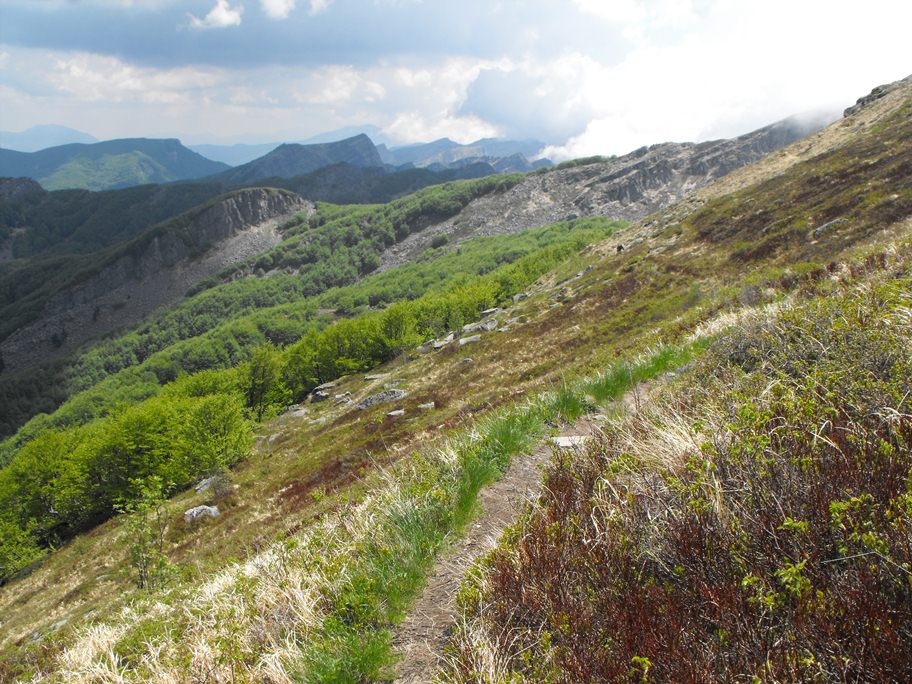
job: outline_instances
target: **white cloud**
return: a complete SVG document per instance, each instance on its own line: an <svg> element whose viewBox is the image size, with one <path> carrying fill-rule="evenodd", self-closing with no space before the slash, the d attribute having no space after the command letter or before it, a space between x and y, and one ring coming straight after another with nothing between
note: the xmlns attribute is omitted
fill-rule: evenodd
<svg viewBox="0 0 912 684"><path fill-rule="evenodd" d="M260 4L263 11L272 19L283 19L287 18L295 6L297 0L260 0Z"/></svg>
<svg viewBox="0 0 912 684"><path fill-rule="evenodd" d="M227 82L228 75L217 70L188 67L169 69L144 68L131 65L116 58L82 53L53 56L50 61L51 68L46 70L48 83L61 93L65 93L82 102L111 102L174 103L190 99L193 93L212 88Z"/></svg>
<svg viewBox="0 0 912 684"><path fill-rule="evenodd" d="M175 136L198 142L222 138L258 142L294 141L341 126L375 123L401 144L447 137L463 142L498 134L499 128L474 115L462 115L457 112L467 88L480 71L501 65L469 58L425 59L363 67L332 65L310 68L274 66L242 70L197 66L158 68L133 65L118 58L86 53L53 52L9 47L4 90L1 128L8 130L25 129L37 122L59 123L94 132L98 137ZM48 120L42 112L66 112L66 119Z"/></svg>
<svg viewBox="0 0 912 684"><path fill-rule="evenodd" d="M201 19L193 15L189 15L190 19L190 25L194 28L201 29L222 28L240 25L242 20L243 4L233 7L229 4L229 0L216 0L216 5Z"/></svg>
<svg viewBox="0 0 912 684"><path fill-rule="evenodd" d="M326 10L333 4L334 0L309 0L309 12L312 16L322 12Z"/></svg>
<svg viewBox="0 0 912 684"><path fill-rule="evenodd" d="M573 0L574 4L583 12L610 23L624 23L641 21L646 17L647 13L643 2L636 0Z"/></svg>
<svg viewBox="0 0 912 684"><path fill-rule="evenodd" d="M909 70L907 28L912 22L912 5L899 6L886 0L871 0L862 13L846 6L820 2L710 0L699 5L683 0L627 3L626 18L608 13L608 3L576 0L577 4L607 21L621 21L616 30L625 37L638 36L632 47L618 64L592 60L572 73L551 63L538 64L537 79L577 95L577 111L587 111L585 128L564 144L550 147L547 155L560 159L596 154L625 153L640 146L669 140L696 141L740 134L794 114L823 109L838 111L877 84L900 78ZM566 98L552 99L548 107L566 106Z"/></svg>
<svg viewBox="0 0 912 684"><path fill-rule="evenodd" d="M371 74L359 71L350 66L333 65L313 70L294 90L295 101L305 104L338 106L355 104L356 102L373 103L383 99L386 94L386 88Z"/></svg>
<svg viewBox="0 0 912 684"><path fill-rule="evenodd" d="M415 111L406 111L397 115L383 130L388 136L401 143L408 143L418 141L431 141L446 137L461 143L468 143L482 138L497 137L500 133L498 128L475 116L446 116L442 118L425 116Z"/></svg>
<svg viewBox="0 0 912 684"><path fill-rule="evenodd" d="M463 142L488 135L534 136L556 144L548 152L556 158L627 152L642 145L671 140L700 140L739 134L797 112L828 105L845 107L876 85L903 77L910 71L907 28L912 22L912 4L867 0L864 12L822 0L623 0L619 3L573 0L594 33L568 32L565 43L503 42L505 58L474 57L468 37L461 57L399 42L370 62L383 46L350 56L335 49L322 63L318 45L296 66L277 58L270 66L192 66L152 68L114 57L0 45L0 87L7 87L0 109L0 129L21 129L54 115L59 123L90 130L101 137L186 133L199 139L236 136L251 141L293 140L345 125L373 123L403 144L447 136ZM309 27L340 27L332 10L309 22L306 14L328 10L331 0L200 0L210 13L192 23L199 28L238 25L244 4L280 18L287 11L287 23L252 21L242 28L263 45L293 21ZM405 22L416 33L433 14L423 11L409 16L411 0L366 0L365 5L398 6L392 21ZM505 12L502 26L491 25L491 36L541 31L542 38L555 33L531 20L520 26ZM84 0L140 8L166 4L172 0ZM371 35L385 41L389 27L378 21ZM561 12L575 21L580 18L569 2ZM554 44L567 46L555 56Z"/></svg>

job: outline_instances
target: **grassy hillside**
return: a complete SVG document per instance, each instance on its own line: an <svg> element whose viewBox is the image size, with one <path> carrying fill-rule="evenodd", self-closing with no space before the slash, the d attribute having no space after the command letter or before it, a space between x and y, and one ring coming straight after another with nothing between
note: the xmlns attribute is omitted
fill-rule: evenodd
<svg viewBox="0 0 912 684"><path fill-rule="evenodd" d="M43 546L111 516L119 493L125 512L78 536L0 590L5 677L36 675L89 680L382 681L393 676L392 631L419 591L435 554L470 521L477 492L561 423L590 412L606 424L607 437L582 456L556 456L545 495L461 592L466 614L448 657L454 681L602 681L751 678L775 680L901 678L909 666L909 410L912 213L906 169L912 136L909 102L860 116L771 160L584 250L545 248L459 284L312 330L283 349L260 347L239 367L178 378L157 396L87 425L38 434L3 472L5 550L20 565ZM495 303L498 329L422 354L417 343L459 327ZM620 397L635 383L649 381L658 412L625 419ZM244 434L239 405L257 436L250 454L212 442L217 435ZM176 492L209 464L228 478L217 490ZM283 411L296 395L336 377L328 400ZM218 518L186 523L181 513L203 503L219 505ZM354 404L393 387L408 393L360 410ZM288 254L303 255L311 225L295 227ZM212 421L188 435L169 411ZM678 388L661 395L668 371L675 371Z"/></svg>
<svg viewBox="0 0 912 684"><path fill-rule="evenodd" d="M212 289L156 317L136 331L100 345L82 355L73 366L62 371L64 381L55 387L66 397L74 395L49 415L38 416L0 446L0 462L8 462L17 447L48 428L76 425L106 414L113 407L157 394L161 385L175 380L182 373L229 368L248 358L254 347L267 343L283 346L296 341L310 330L322 328L337 315L370 314L366 307L382 308L394 303L434 295L525 259L567 253L599 240L618 229L618 223L601 219L593 219L539 229L515 236L476 239L463 244L458 251L441 247L430 251L419 261L367 278L355 285L333 288L320 295L305 296L278 279L238 281L231 287ZM274 285L274 289L261 289L262 281Z"/></svg>
<svg viewBox="0 0 912 684"><path fill-rule="evenodd" d="M912 279L907 277L795 304L771 318L749 320L719 337L704 356L654 401L655 409L645 415L612 421L597 442L572 458L557 458L546 476L542 497L461 592L464 612L447 670L446 681L736 681L901 681L912 669L912 508L912 402L912 355L909 350Z"/></svg>

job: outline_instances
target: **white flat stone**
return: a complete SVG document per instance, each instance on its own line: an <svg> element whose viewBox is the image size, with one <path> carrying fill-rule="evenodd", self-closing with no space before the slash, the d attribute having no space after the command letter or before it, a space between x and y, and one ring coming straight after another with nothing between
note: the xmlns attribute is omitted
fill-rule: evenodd
<svg viewBox="0 0 912 684"><path fill-rule="evenodd" d="M588 441L589 437L584 435L575 435L571 436L560 436L551 438L552 443L559 449L572 449L581 447Z"/></svg>

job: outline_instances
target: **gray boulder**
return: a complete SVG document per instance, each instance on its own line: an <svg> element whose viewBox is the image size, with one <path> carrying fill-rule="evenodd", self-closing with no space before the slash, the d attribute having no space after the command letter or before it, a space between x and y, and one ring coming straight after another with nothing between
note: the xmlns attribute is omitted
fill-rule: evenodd
<svg viewBox="0 0 912 684"><path fill-rule="evenodd" d="M385 402L394 401L401 399L408 395L407 391L399 389L389 389L361 400L357 405L357 409L366 409Z"/></svg>
<svg viewBox="0 0 912 684"><path fill-rule="evenodd" d="M498 307L494 307L496 308L492 308L482 311L480 315L482 318L487 318L491 316L503 313L503 309Z"/></svg>
<svg viewBox="0 0 912 684"><path fill-rule="evenodd" d="M433 340L432 346L434 350L438 350L444 347L453 342L455 334L451 333L441 340Z"/></svg>
<svg viewBox="0 0 912 684"><path fill-rule="evenodd" d="M220 512L217 506L213 506L201 505L187 510L183 515L185 522L192 523L207 518L215 518L219 516Z"/></svg>
<svg viewBox="0 0 912 684"><path fill-rule="evenodd" d="M480 335L471 335L471 336L460 338L459 343L460 346L464 346L464 345L480 341L481 338Z"/></svg>
<svg viewBox="0 0 912 684"><path fill-rule="evenodd" d="M485 320L463 326L463 333L490 332L496 329L498 325L497 319L489 318Z"/></svg>

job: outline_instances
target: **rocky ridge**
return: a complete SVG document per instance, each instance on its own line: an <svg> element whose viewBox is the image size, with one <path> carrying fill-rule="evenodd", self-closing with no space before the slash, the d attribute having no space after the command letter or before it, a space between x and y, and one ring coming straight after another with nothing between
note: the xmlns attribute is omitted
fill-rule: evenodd
<svg viewBox="0 0 912 684"><path fill-rule="evenodd" d="M621 157L531 175L504 194L484 196L472 202L459 214L408 238L386 251L381 258L381 271L412 259L430 246L435 237L446 234L454 243L470 237L513 233L559 221L589 216L606 216L616 219L636 221L657 210L681 200L684 196L821 128L824 122L804 122L794 119L788 119L736 138L700 143L666 143L642 148Z"/></svg>
<svg viewBox="0 0 912 684"><path fill-rule="evenodd" d="M61 292L46 305L39 319L18 330L0 343L0 350L6 369L17 370L72 351L86 341L136 323L155 309L179 301L192 286L231 265L274 247L281 239L277 228L284 219L303 210L313 211L312 205L293 193L251 189L234 193L196 212L184 229L168 230L166 225L114 252L107 264L78 284Z"/></svg>

